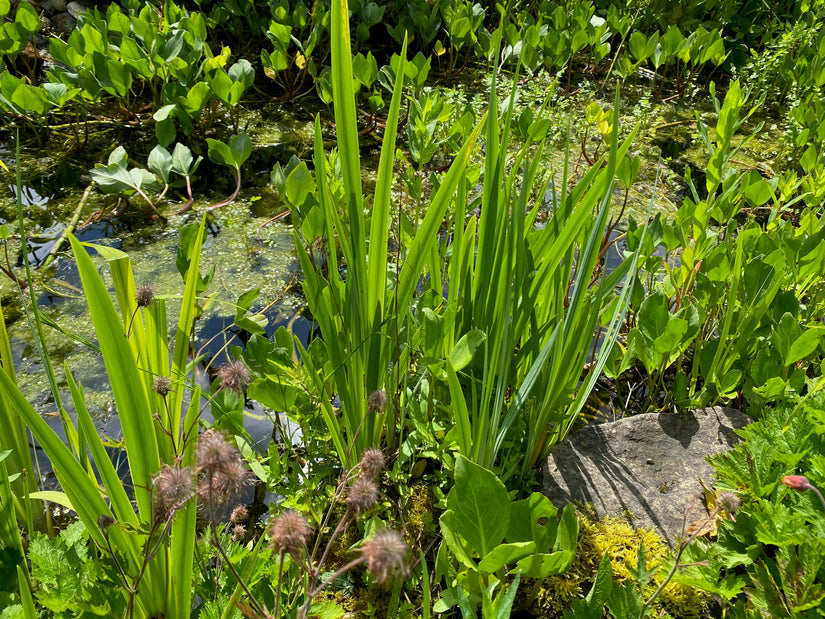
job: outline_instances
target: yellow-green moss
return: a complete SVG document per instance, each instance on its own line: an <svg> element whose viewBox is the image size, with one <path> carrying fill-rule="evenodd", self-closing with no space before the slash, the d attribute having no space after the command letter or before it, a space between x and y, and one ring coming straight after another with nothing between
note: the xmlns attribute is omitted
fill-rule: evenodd
<svg viewBox="0 0 825 619"><path fill-rule="evenodd" d="M417 482L410 487L410 494L404 507L402 527L406 534L407 540L416 546L420 546L423 538L431 528L433 511L434 497L430 486L423 482Z"/></svg>
<svg viewBox="0 0 825 619"><path fill-rule="evenodd" d="M610 557L614 582L624 582L633 579L628 568L636 569L640 544L644 544L648 570L660 565L672 557L672 549L652 530L635 528L624 519L612 517L597 519L591 514L581 509L578 513L580 530L576 557L569 571L562 575L550 577L535 585L535 595L531 610L541 617L551 618L560 616L563 610L570 607L571 600L586 595L593 583L600 563L605 554ZM695 619L707 617L707 595L693 588L671 582L664 589L654 605L657 610L664 610L676 619ZM646 598L654 591L666 576L666 570L661 568L645 591Z"/></svg>

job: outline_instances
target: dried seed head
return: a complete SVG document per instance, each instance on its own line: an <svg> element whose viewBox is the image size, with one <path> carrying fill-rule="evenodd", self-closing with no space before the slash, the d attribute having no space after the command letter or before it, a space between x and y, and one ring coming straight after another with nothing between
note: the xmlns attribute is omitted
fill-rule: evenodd
<svg viewBox="0 0 825 619"><path fill-rule="evenodd" d="M115 524L115 519L111 515L105 514L101 514L98 518L98 524L101 529L105 532L109 527Z"/></svg>
<svg viewBox="0 0 825 619"><path fill-rule="evenodd" d="M385 459L381 450L377 448L370 448L364 452L361 458L359 466L362 478L376 480L385 467Z"/></svg>
<svg viewBox="0 0 825 619"><path fill-rule="evenodd" d="M235 524L232 529L232 541L236 542L241 542L244 538L246 534L246 527L241 524Z"/></svg>
<svg viewBox="0 0 825 619"><path fill-rule="evenodd" d="M368 397L368 409L370 412L383 413L386 409L389 401L386 391L378 389L372 392Z"/></svg>
<svg viewBox="0 0 825 619"><path fill-rule="evenodd" d="M378 583L383 583L394 574L405 574L407 566L408 545L398 533L387 529L379 530L379 531L362 546L361 551L366 560L368 569Z"/></svg>
<svg viewBox="0 0 825 619"><path fill-rule="evenodd" d="M365 478L358 478L349 489L346 500L348 507L354 511L358 517L373 507L378 502L378 488L374 482Z"/></svg>
<svg viewBox="0 0 825 619"><path fill-rule="evenodd" d="M155 294L155 289L154 285L150 283L146 283L137 288L136 293L136 302L139 307L147 307L152 304Z"/></svg>
<svg viewBox="0 0 825 619"><path fill-rule="evenodd" d="M244 505L237 505L232 512L230 518L230 522L234 524L239 524L244 522L248 519L249 515L248 508Z"/></svg>
<svg viewBox="0 0 825 619"><path fill-rule="evenodd" d="M152 387L153 391L162 397L166 397L171 391L171 379L168 377L160 375L154 379Z"/></svg>
<svg viewBox="0 0 825 619"><path fill-rule="evenodd" d="M245 486L249 484L251 480L250 474L241 460L237 459L229 462L219 469L214 470L210 473L201 475L198 484L198 496L201 502L206 505L211 504L216 507L239 495Z"/></svg>
<svg viewBox="0 0 825 619"><path fill-rule="evenodd" d="M202 504L214 507L225 502L239 494L245 486L251 482L251 476L237 449L227 442L224 436L218 432L210 429L201 436L198 447L198 464L197 468L198 478L197 494Z"/></svg>
<svg viewBox="0 0 825 619"><path fill-rule="evenodd" d="M154 504L154 513L156 521L165 521L169 519L189 500L194 496L194 479L193 472L187 468L181 468L164 465L154 478L153 483L155 493Z"/></svg>
<svg viewBox="0 0 825 619"><path fill-rule="evenodd" d="M198 468L199 472L208 472L217 470L240 457L237 449L228 443L224 435L211 429L206 431L201 435L198 446Z"/></svg>
<svg viewBox="0 0 825 619"><path fill-rule="evenodd" d="M223 387L242 395L244 390L250 380L250 371L243 361L239 360L234 360L223 365L217 370L217 374L221 381Z"/></svg>
<svg viewBox="0 0 825 619"><path fill-rule="evenodd" d="M798 475L788 475L783 477L783 483L794 490L801 491L805 491L814 487L806 477Z"/></svg>
<svg viewBox="0 0 825 619"><path fill-rule="evenodd" d="M278 552L296 555L301 549L305 548L313 529L305 518L295 510L287 510L271 522L268 531L271 542L271 547Z"/></svg>
<svg viewBox="0 0 825 619"><path fill-rule="evenodd" d="M717 506L723 510L728 514L733 514L742 506L742 501L739 496L732 492L724 492L717 495L716 502Z"/></svg>

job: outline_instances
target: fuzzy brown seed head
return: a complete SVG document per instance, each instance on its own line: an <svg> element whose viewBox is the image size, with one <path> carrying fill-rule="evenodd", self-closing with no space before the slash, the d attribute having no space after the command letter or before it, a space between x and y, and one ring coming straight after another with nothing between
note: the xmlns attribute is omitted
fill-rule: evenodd
<svg viewBox="0 0 825 619"><path fill-rule="evenodd" d="M269 526L268 532L271 542L271 547L279 553L288 553L294 556L305 547L312 533L312 528L305 518L295 510L287 510L273 520Z"/></svg>
<svg viewBox="0 0 825 619"><path fill-rule="evenodd" d="M724 492L717 495L716 502L717 506L728 514L733 514L742 506L742 501L739 496L732 492Z"/></svg>
<svg viewBox="0 0 825 619"><path fill-rule="evenodd" d="M240 524L244 522L248 519L249 515L248 508L244 505L237 505L233 510L230 517L230 522L234 524Z"/></svg>
<svg viewBox="0 0 825 619"><path fill-rule="evenodd" d="M98 525L105 533L107 529L111 526L116 522L114 518L110 515L106 514L101 514L98 518Z"/></svg>
<svg viewBox="0 0 825 619"><path fill-rule="evenodd" d="M366 560L368 570L378 583L382 583L395 574L405 574L407 567L408 545L398 533L387 529L379 530L379 531L362 546L361 551Z"/></svg>
<svg viewBox="0 0 825 619"><path fill-rule="evenodd" d="M153 482L154 494L154 513L156 521L165 521L169 519L188 501L194 496L194 475L190 469L164 465L154 478Z"/></svg>
<svg viewBox="0 0 825 619"><path fill-rule="evenodd" d="M357 516L360 516L373 507L378 502L378 489L375 483L369 479L359 478L350 487L346 499L348 507L354 511Z"/></svg>
<svg viewBox="0 0 825 619"><path fill-rule="evenodd" d="M203 433L200 439L198 447L198 461L197 470L198 478L197 491L198 497L202 504L213 508L240 494L244 487L251 482L251 476L237 449L229 443L222 434L211 429Z"/></svg>
<svg viewBox="0 0 825 619"><path fill-rule="evenodd" d="M387 393L383 390L378 389L372 392L368 397L368 410L371 412L382 413L386 410L389 400Z"/></svg>
<svg viewBox="0 0 825 619"><path fill-rule="evenodd" d="M365 451L362 456L359 465L360 473L363 478L376 480L385 467L385 459L382 451L377 448L370 448Z"/></svg>
<svg viewBox="0 0 825 619"><path fill-rule="evenodd" d="M136 302L139 307L147 307L152 304L155 294L155 289L154 285L150 283L146 283L137 288L136 293Z"/></svg>
<svg viewBox="0 0 825 619"><path fill-rule="evenodd" d="M227 465L230 462L239 458L239 454L236 448L227 442L226 438L223 434L210 428L201 435L198 446L198 471L207 473L216 471Z"/></svg>
<svg viewBox="0 0 825 619"><path fill-rule="evenodd" d="M224 388L235 392L242 395L250 380L250 371L243 361L239 360L234 360L221 366L217 371L217 375L221 379L221 383Z"/></svg>
<svg viewBox="0 0 825 619"><path fill-rule="evenodd" d="M232 541L237 543L241 542L244 538L246 534L246 527L241 524L235 524L232 528Z"/></svg>
<svg viewBox="0 0 825 619"><path fill-rule="evenodd" d="M238 496L251 481L250 473L243 462L239 458L225 464L220 468L200 476L198 484L198 497L202 504L216 507L225 503L229 500Z"/></svg>
<svg viewBox="0 0 825 619"><path fill-rule="evenodd" d="M171 385L172 387L171 379L168 377L160 375L155 378L153 382L152 388L155 393L162 397L166 397L171 391Z"/></svg>

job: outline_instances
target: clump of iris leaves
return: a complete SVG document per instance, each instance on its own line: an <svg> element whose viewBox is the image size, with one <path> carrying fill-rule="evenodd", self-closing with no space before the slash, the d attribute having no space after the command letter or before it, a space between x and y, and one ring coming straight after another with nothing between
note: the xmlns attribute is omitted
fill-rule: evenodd
<svg viewBox="0 0 825 619"><path fill-rule="evenodd" d="M344 615L501 617L542 611L534 602L552 579L563 578L579 554L577 514L571 505L559 511L535 489L541 461L607 397L620 412L681 412L708 405L735 405L756 418L732 452L712 458L718 477L704 489L707 513L663 563L649 564L641 547L630 578L616 578L616 556L595 557L590 591L570 591L553 612L564 617L726 616L819 617L825 605L825 519L817 490L825 481L825 400L822 392L825 159L825 2L588 2L480 4L464 0L397 3L240 0L192 3L124 1L87 7L68 35L51 34L35 4L0 0L0 105L6 136L21 141L88 157L99 131L119 138L90 171L88 193L112 195L97 217L135 217L178 228L180 289L159 291L135 283L128 254L98 245L94 261L69 224L64 236L77 267L119 418L123 440L113 448L100 438L70 368L53 367L43 331L51 326L36 304L40 273L27 260L2 266L32 331L60 421L49 425L19 391L6 326L0 322L0 617L332 617ZM304 342L282 327L269 336L253 290L239 295L232 327L246 336L226 343L232 362L218 369L198 354L197 320L207 309L213 270L200 259L206 220L240 197L256 149L247 114L275 100L302 110L315 129L300 155L276 164L270 178L293 233L305 307L317 336ZM193 209L202 165L231 174L232 194L186 220L174 214ZM273 439L262 453L244 430L245 405L254 400L277 420ZM17 205L2 231L7 250L26 236L29 214L21 201L21 165L14 165ZM32 440L53 466L59 489L41 489L31 453ZM373 184L362 181L362 146L380 152ZM667 162L650 159L649 152L682 139L684 149ZM656 114L678 106L707 110L662 124ZM112 465L112 449L128 458L127 473ZM679 605L679 587L693 592L693 606ZM166 302L181 300L174 322ZM674 208L657 209L665 193ZM209 385L195 376L206 365Z"/></svg>

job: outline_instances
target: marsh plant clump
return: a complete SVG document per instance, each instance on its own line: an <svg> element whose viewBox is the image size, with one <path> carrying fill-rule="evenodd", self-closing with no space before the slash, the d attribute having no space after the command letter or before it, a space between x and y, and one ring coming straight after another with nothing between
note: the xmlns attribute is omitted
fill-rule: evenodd
<svg viewBox="0 0 825 619"><path fill-rule="evenodd" d="M34 4L1 2L0 116L11 151L2 155L0 175L15 190L3 216L0 276L9 286L0 320L0 616L105 615L126 618L341 616L347 609L395 617L466 616L626 617L797 616L825 613L824 379L825 316L825 2L565 2L488 6L463 0L306 4L297 0L181 3L132 1L90 5L62 35L48 30ZM614 416L736 405L756 419L734 450L711 457L718 479L703 486L707 513L670 549L652 533L610 518L600 521L533 491L542 460L590 416L596 393ZM103 437L84 375L64 360L64 340L101 359L99 382L119 425ZM174 236L172 278L144 275L136 286L130 228L146 243ZM52 179L79 185L66 214L34 197ZM87 305L91 334L53 310L64 287ZM296 131L257 130L272 113L295 118ZM48 459L60 490L40 488L37 457ZM28 398L23 387L36 366L49 396ZM40 149L55 169L23 174ZM244 266L223 260L220 245L227 238ZM273 242L288 264L274 264Z"/></svg>

